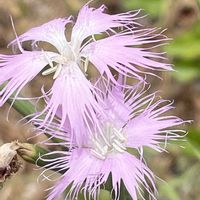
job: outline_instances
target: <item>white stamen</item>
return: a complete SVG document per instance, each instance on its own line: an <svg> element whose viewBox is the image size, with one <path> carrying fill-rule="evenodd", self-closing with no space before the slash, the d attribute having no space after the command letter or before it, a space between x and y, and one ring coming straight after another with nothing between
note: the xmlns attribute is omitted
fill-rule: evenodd
<svg viewBox="0 0 200 200"><path fill-rule="evenodd" d="M103 155L105 152L101 145L96 141L94 141L95 145L98 151L99 150Z"/></svg>
<svg viewBox="0 0 200 200"><path fill-rule="evenodd" d="M115 128L113 128L114 131L113 132L120 140L125 141L126 139L120 131Z"/></svg>
<svg viewBox="0 0 200 200"><path fill-rule="evenodd" d="M110 154L124 153L126 151L126 147L124 141L125 143L126 139L122 131L122 129L116 129L114 125L109 123L106 123L102 130L103 133L98 135L94 138L93 139L93 144L92 149L93 155L100 159L106 159L106 157Z"/></svg>
<svg viewBox="0 0 200 200"><path fill-rule="evenodd" d="M108 152L108 146L104 146L102 150L104 155Z"/></svg>
<svg viewBox="0 0 200 200"><path fill-rule="evenodd" d="M56 79L59 75L62 69L62 65L60 64L58 64L57 67L56 71L53 77L53 79Z"/></svg>
<svg viewBox="0 0 200 200"><path fill-rule="evenodd" d="M124 150L119 147L116 143L112 143L113 146L118 152L123 153L124 153Z"/></svg>
<svg viewBox="0 0 200 200"><path fill-rule="evenodd" d="M121 143L116 139L114 139L114 143L118 145L119 147L125 151L126 150L126 146L125 148L122 143Z"/></svg>
<svg viewBox="0 0 200 200"><path fill-rule="evenodd" d="M91 152L94 156L102 160L105 160L106 157L103 155L92 149Z"/></svg>
<svg viewBox="0 0 200 200"><path fill-rule="evenodd" d="M43 76L48 75L55 72L57 70L57 66L50 68L42 72L42 75L45 75Z"/></svg>
<svg viewBox="0 0 200 200"><path fill-rule="evenodd" d="M106 144L107 145L110 147L112 146L109 141L106 137L107 136L104 136L103 132L101 135L103 140Z"/></svg>

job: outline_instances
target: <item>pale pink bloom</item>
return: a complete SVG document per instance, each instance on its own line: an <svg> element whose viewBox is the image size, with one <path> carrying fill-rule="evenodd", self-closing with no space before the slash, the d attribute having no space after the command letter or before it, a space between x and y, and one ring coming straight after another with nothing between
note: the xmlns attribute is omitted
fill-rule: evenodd
<svg viewBox="0 0 200 200"><path fill-rule="evenodd" d="M104 102L102 105L108 117L108 118L99 117L101 124L101 132L97 132L96 127L93 127L93 135L88 134L87 142L82 146L72 148L70 152L62 152L63 156L54 159L51 163L51 169L57 168L61 164L60 170L64 169L68 169L61 177L57 183L52 189L48 199L51 200L55 199L69 187L72 188L67 192L66 200L76 199L79 192L83 192L85 196L85 200L87 200L86 196L88 195L98 200L100 187L104 187L110 173L112 177L112 184L114 199L119 199L120 186L122 181L133 200L137 200L137 196L143 196L141 185L148 191L151 197L155 199L154 191L156 191L154 176L150 169L143 163L143 149L145 146L160 152L165 150L168 140L175 140L182 137L177 134L186 132L176 127L186 122L175 116L167 115L166 112L172 109L171 103L156 97L156 94L146 94L144 84L138 84L132 89L124 89L118 86L112 86L106 89L107 85L101 82L97 84L98 88L104 88L105 92L103 96ZM130 149L134 149L138 152L138 156L132 155Z"/></svg>
<svg viewBox="0 0 200 200"><path fill-rule="evenodd" d="M85 76L90 62L97 68L101 75L106 75L107 79L117 82L111 72L112 68L121 74L142 79L141 75L137 73L143 71L138 69L139 66L145 69L155 70L159 69L172 70L170 65L159 61L164 59L162 53L154 53L149 50L168 39L161 33L157 33L157 29L144 29L138 30L136 21L139 11L110 15L104 12L106 6L102 6L97 9L85 5L80 11L71 33L71 39L67 40L66 35L70 31L65 27L73 22L71 16L67 19L63 18L56 19L37 27L33 28L16 38L10 45L18 46L22 54L10 55L0 55L0 84L7 83L7 85L1 92L0 106L3 105L13 92L17 91L16 97L22 88L30 81L41 71L43 75L48 75L54 73L53 79L55 80L51 89L42 95L49 98L47 105L41 114L47 113L43 123L51 122L59 109L61 109L61 128L68 119L73 132L81 132L85 126L86 121L95 124L97 123L97 114L103 114L100 106L96 101L98 97L95 91L94 86ZM33 49L40 48L39 41L46 42L54 46L58 52L51 52L43 50L24 51L19 43L32 40ZM107 37L96 41L95 35L107 33ZM151 45L147 48L137 47L144 44ZM118 33L115 31L118 27L124 31ZM48 65L49 68L44 71L43 68Z"/></svg>
<svg viewBox="0 0 200 200"><path fill-rule="evenodd" d="M61 178L54 187L46 200L51 200L56 199L65 191L67 187L71 187L64 200L72 200L76 199L80 191L85 195L84 200L89 200L92 196L94 200L100 199L99 198L100 187L103 187L111 172L112 178L112 183L114 198L115 200L120 199L119 196L121 183L122 179L126 188L130 194L133 200L137 200L137 192L142 193L141 185L148 190L152 197L155 197L149 186L146 179L148 179L151 186L155 190L156 190L154 182L154 175L146 165L139 159L127 152L121 153L115 153L108 155L106 159L100 159L96 157L91 153L90 149L84 148L79 148L73 150L70 155L66 155L62 159L58 158L53 162L49 165L50 169L54 170L55 168L61 171L66 171Z"/></svg>

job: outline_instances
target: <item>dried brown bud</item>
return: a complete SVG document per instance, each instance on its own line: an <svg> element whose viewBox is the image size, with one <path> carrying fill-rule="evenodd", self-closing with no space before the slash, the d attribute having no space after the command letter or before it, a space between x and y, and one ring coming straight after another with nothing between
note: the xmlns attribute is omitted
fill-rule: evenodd
<svg viewBox="0 0 200 200"><path fill-rule="evenodd" d="M6 179L10 177L10 176L18 171L21 165L22 164L18 161L17 154L17 149L19 148L17 140L13 142L4 144L0 147L0 183L6 182L5 181Z"/></svg>

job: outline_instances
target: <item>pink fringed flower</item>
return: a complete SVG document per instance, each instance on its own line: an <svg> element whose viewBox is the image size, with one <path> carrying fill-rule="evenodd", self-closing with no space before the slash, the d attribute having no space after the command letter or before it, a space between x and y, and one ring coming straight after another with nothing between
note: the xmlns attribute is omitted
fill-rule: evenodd
<svg viewBox="0 0 200 200"><path fill-rule="evenodd" d="M59 167L66 171L57 183L52 189L47 200L55 199L68 188L65 200L74 200L81 192L85 195L85 200L89 199L88 196L98 200L100 190L107 182L109 175L112 177L113 199L119 199L120 191L120 186L122 181L133 200L137 200L137 195L143 196L140 184L146 189L153 198L155 198L153 191L156 191L154 180L154 176L150 169L143 163L143 149L145 146L158 151L164 150L167 141L179 138L178 132L185 132L175 127L181 125L185 122L178 117L166 115L166 112L172 109L171 103L161 99L157 99L155 93L147 95L143 84L138 84L132 89L123 89L118 86L114 86L107 89L102 97L104 100L104 108L109 118L98 117L101 123L101 132L96 132L96 128L93 126L94 133L87 138L87 143L78 147L74 146L70 152L59 152L65 155L54 159L48 167L52 169ZM106 89L107 84L97 83L98 88L102 88ZM132 154L132 149L138 150L138 156Z"/></svg>
<svg viewBox="0 0 200 200"><path fill-rule="evenodd" d="M43 75L48 75L54 73L53 79L55 80L51 90L43 95L50 98L42 114L47 112L43 125L48 121L52 121L58 109L61 109L62 120L61 121L61 127L68 119L74 131L80 131L84 126L85 120L90 119L90 123L96 123L96 114L102 114L101 109L94 98L98 98L93 86L89 80L85 77L89 64L92 63L102 75L106 75L107 79L111 79L113 82L117 82L111 72L112 68L121 74L142 79L140 73L139 67L152 70L172 70L170 65L160 61L164 59L161 53L150 52L151 49L168 39L156 30L158 29L144 29L138 30L136 21L139 11L110 15L104 12L106 6L102 6L97 9L85 5L80 11L71 33L71 39L67 40L65 33L70 31L65 27L72 22L72 18L61 18L53 20L36 28L33 28L15 39L10 45L18 46L21 51L21 54L9 55L0 55L0 84L7 83L6 87L0 92L0 106L4 104L14 91L17 91L16 98L21 89L41 71ZM57 49L57 52L50 52L42 49L42 47L40 52L38 42L42 41L49 43ZM26 41L32 41L32 46L38 50L28 51L23 50L20 44ZM96 40L94 36L98 34L102 34L102 39ZM118 27L124 31L116 33ZM138 46L148 44L147 48ZM45 65L49 68L44 70Z"/></svg>

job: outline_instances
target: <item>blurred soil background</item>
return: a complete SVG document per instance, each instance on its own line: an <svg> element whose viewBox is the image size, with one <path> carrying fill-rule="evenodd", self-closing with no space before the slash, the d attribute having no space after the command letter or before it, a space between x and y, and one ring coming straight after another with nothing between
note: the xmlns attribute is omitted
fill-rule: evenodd
<svg viewBox="0 0 200 200"><path fill-rule="evenodd" d="M155 77L150 77L149 80L152 84L152 90L162 90L161 96L167 99L173 100L177 109L173 112L184 119L190 119L194 120L193 124L188 127L189 131L185 142L179 142L177 146L172 144L168 145L169 153L156 154L155 152L147 151L146 159L149 166L155 173L160 178L167 182L159 180L157 182L159 195L157 200L200 200L200 0L106 0L100 1L95 0L92 5L99 5L103 3L108 7L108 13L115 13L124 12L129 10L142 8L142 14L148 14L147 18L142 18L141 21L146 27L158 27L167 28L165 34L174 39L169 44L161 49L166 52L170 62L174 64L176 72L170 73L166 72L159 74L163 79L162 81ZM12 16L18 35L33 27L41 24L55 18L76 15L79 9L86 1L74 0L59 0L55 1L51 0L0 0L0 53L12 53L11 49L7 49L7 45L14 37L13 31L10 20L10 15ZM34 166L24 163L20 171L5 183L4 186L0 191L0 200L41 200L45 199L45 194L44 189L51 186L47 183L41 182L37 183L37 178L40 172ZM28 137L32 136L31 132L29 127L16 124L21 117L17 112L11 109L8 121L6 117L9 105L5 105L0 111L0 145L6 142L17 140L26 142ZM51 77L38 77L22 92L26 95L31 96L38 96L42 84L51 85ZM37 139L33 139L32 142L37 142Z"/></svg>

